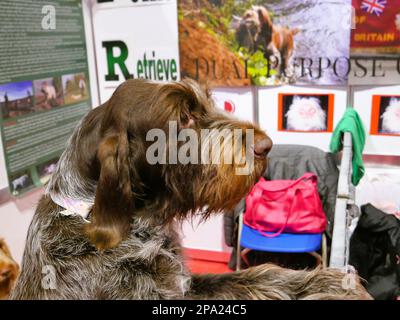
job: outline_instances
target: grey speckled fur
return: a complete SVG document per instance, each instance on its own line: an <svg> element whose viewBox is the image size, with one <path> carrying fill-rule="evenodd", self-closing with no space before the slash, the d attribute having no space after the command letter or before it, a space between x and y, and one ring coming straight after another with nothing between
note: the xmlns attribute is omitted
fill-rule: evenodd
<svg viewBox="0 0 400 320"><path fill-rule="evenodd" d="M342 286L343 274L337 270L327 269L318 269L311 271L295 271L268 264L255 267L239 272L217 275L190 275L185 268L177 234L172 226L155 225L151 226L149 221L133 219L131 235L116 248L98 252L83 235L81 230L85 222L80 216L64 216L60 214L61 208L51 202L49 198L43 197L30 227L22 267L22 271L10 299L198 299L366 299L370 298L357 278L354 290L345 290ZM45 266L52 266L55 270L55 289L47 288L42 284L46 277Z"/></svg>
<svg viewBox="0 0 400 320"><path fill-rule="evenodd" d="M116 248L100 252L95 249L82 234L82 228L85 223L81 216L65 216L60 214L61 208L51 202L50 198L44 197L40 202L30 227L27 239L27 244L23 259L22 272L10 299L167 299L182 298L189 285L190 277L184 268L176 233L170 228L165 228L161 226L150 228L147 222L141 219L133 220L131 235ZM47 288L41 284L47 278L46 266L51 266L55 268L55 289Z"/></svg>

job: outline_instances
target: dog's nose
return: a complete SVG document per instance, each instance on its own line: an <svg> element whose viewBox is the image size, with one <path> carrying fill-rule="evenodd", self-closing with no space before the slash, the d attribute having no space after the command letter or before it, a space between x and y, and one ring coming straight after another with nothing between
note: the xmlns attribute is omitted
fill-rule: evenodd
<svg viewBox="0 0 400 320"><path fill-rule="evenodd" d="M254 149L254 153L256 157L262 158L266 157L266 156L271 149L273 144L271 139L267 137L265 138L264 138L255 142Z"/></svg>

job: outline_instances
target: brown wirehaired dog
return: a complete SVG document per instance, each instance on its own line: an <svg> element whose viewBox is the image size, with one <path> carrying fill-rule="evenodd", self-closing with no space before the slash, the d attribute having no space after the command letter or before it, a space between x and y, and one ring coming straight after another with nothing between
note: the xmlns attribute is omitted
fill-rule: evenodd
<svg viewBox="0 0 400 320"><path fill-rule="evenodd" d="M13 259L11 255L10 251L4 240L0 238L0 299L7 299L16 279L17 279L19 271L19 267L17 263Z"/></svg>
<svg viewBox="0 0 400 320"><path fill-rule="evenodd" d="M287 72L291 55L292 57L294 46L294 37L299 31L299 29L290 29L286 27L274 25L267 9L262 6L253 6L252 8L247 10L242 17L236 31L236 38L240 46L247 48L250 52L254 52L260 48L264 53L264 55L267 59L272 56L279 61L278 64L278 68L281 73Z"/></svg>
<svg viewBox="0 0 400 320"><path fill-rule="evenodd" d="M266 155L273 144L266 134L253 124L239 121L217 111L209 94L191 80L166 84L154 83L142 80L129 80L119 86L109 101L88 113L74 132L47 187L47 191L39 203L28 233L21 274L12 295L15 299L171 299L194 298L292 299L303 298L358 298L369 297L358 282L353 291L341 288L343 273L331 270L308 272L293 272L272 266L263 266L235 273L220 275L193 276L185 269L177 228L179 221L200 210L204 216L232 208L250 189L266 168ZM165 149L158 155L162 157L171 153L173 139L187 127L197 131L204 129L254 129L254 144L241 143L234 145L234 152L254 156L254 166L248 175L237 175L235 170L243 164L235 163L205 164L159 163L151 164L146 153L152 144L147 138L148 133L155 128L167 133L171 120L178 123L178 131L167 139ZM239 131L248 137L247 131Z"/></svg>

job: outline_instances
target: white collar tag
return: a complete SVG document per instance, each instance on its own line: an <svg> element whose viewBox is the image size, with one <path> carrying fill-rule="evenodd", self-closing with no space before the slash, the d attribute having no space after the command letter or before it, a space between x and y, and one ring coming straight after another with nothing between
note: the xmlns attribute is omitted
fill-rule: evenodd
<svg viewBox="0 0 400 320"><path fill-rule="evenodd" d="M58 195L50 193L50 196L53 201L54 202L58 205L65 209L60 212L63 215L68 216L73 215L77 215L81 216L84 220L84 221L88 223L91 222L86 219L89 214L90 210L93 205L93 203L85 202L85 201L68 198L61 197Z"/></svg>

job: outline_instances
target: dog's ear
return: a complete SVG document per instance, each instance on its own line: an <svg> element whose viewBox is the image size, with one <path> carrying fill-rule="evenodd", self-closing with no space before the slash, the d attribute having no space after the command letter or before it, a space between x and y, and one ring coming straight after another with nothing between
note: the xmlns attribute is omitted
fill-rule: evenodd
<svg viewBox="0 0 400 320"><path fill-rule="evenodd" d="M263 47L267 46L271 43L272 39L273 31L273 25L268 11L266 8L259 6L261 7L257 7L257 12L260 26L259 27L259 31L256 37L256 47L257 47L261 45Z"/></svg>
<svg viewBox="0 0 400 320"><path fill-rule="evenodd" d="M293 97L293 103L299 102L301 99L301 97L296 95Z"/></svg>
<svg viewBox="0 0 400 320"><path fill-rule="evenodd" d="M5 242L4 239L0 238L0 250L4 252L8 257L11 257L11 254L8 248L8 247Z"/></svg>
<svg viewBox="0 0 400 320"><path fill-rule="evenodd" d="M187 128L195 124L197 119L207 113L208 109L211 108L212 102L211 95L205 84L200 84L193 80L189 79L184 79L183 81L169 84L163 85L159 93L157 105L165 105L163 107L172 111L171 118L178 121L179 129Z"/></svg>
<svg viewBox="0 0 400 320"><path fill-rule="evenodd" d="M126 130L121 132L107 136L100 142L97 153L97 158L100 165L100 173L97 185L94 204L92 209L90 218L91 222L86 226L85 230L91 242L95 245L97 249L102 250L117 246L121 241L129 233L131 219L134 207L129 165L129 143Z"/></svg>
<svg viewBox="0 0 400 320"><path fill-rule="evenodd" d="M267 25L271 30L272 28L272 21L269 13L267 9L263 7L258 7L257 10L258 16L260 23L262 26Z"/></svg>

